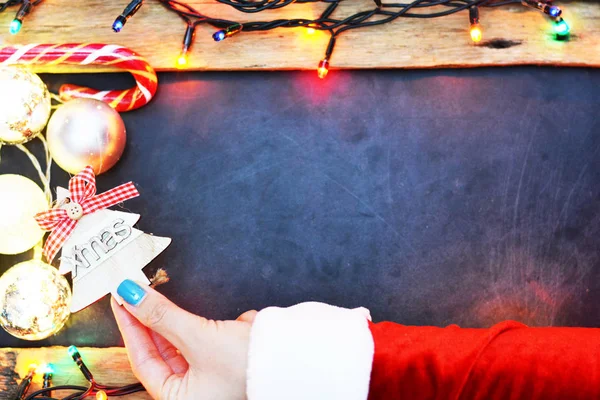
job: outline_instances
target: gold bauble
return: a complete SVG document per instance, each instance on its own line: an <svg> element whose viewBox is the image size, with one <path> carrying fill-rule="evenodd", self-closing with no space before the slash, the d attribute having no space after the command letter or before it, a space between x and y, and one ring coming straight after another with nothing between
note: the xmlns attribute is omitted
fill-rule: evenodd
<svg viewBox="0 0 600 400"><path fill-rule="evenodd" d="M0 67L0 144L16 145L24 143L32 139L44 129L50 115L51 107L50 95L44 82L35 74L21 67Z"/></svg>
<svg viewBox="0 0 600 400"><path fill-rule="evenodd" d="M34 219L35 214L48 209L48 202L41 188L29 179L21 175L3 174L0 178L0 254L18 254L27 251L40 242L44 234Z"/></svg>
<svg viewBox="0 0 600 400"><path fill-rule="evenodd" d="M102 101L91 99L76 99L68 102L58 108L49 121L46 135L50 152L55 162L64 170L72 174L76 174L82 171L88 165L92 166L95 174L98 175L112 168L120 158L124 150L126 142L126 130L122 119L118 112Z"/></svg>
<svg viewBox="0 0 600 400"><path fill-rule="evenodd" d="M0 325L10 334L18 338L26 340L41 340L57 333L64 325L68 319L70 314L69 308L71 299L71 290L66 279L58 273L57 269L41 261L31 260L16 265L11 268L0 277Z"/></svg>

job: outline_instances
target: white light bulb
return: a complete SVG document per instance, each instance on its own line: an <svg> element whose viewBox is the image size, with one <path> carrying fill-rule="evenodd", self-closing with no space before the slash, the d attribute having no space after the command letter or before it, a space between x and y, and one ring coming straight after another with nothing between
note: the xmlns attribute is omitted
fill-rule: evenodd
<svg viewBox="0 0 600 400"><path fill-rule="evenodd" d="M40 242L44 234L34 219L35 214L48 209L48 202L41 188L28 178L18 175L6 174L0 176L0 254L18 254L27 251Z"/></svg>

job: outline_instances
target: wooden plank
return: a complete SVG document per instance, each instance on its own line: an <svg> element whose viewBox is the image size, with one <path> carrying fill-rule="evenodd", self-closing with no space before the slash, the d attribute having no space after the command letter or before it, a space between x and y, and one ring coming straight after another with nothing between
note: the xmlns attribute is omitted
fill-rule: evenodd
<svg viewBox="0 0 600 400"><path fill-rule="evenodd" d="M0 400L12 400L15 392L21 379L27 372L32 363L39 365L46 363L54 364L56 371L53 381L54 385L69 384L87 386L86 381L69 355L66 347L48 347L35 349L31 348L23 349L8 348L0 349ZM137 382L131 371L129 362L124 348L79 348L82 357L98 382L107 385L125 385ZM143 391L126 397L132 400L147 400L151 397ZM36 375L29 393L41 387L41 375Z"/></svg>
<svg viewBox="0 0 600 400"><path fill-rule="evenodd" d="M424 20L403 18L383 26L354 30L339 36L331 62L333 68L410 68L465 67L532 64L600 67L600 4L593 0L564 4L564 16L572 28L571 40L562 42L553 39L551 20L541 13L519 5L482 9L481 16L484 38L480 45L473 45L468 34L468 13L464 12L441 18ZM112 23L129 1L87 0L76 4L71 0L45 0L26 19L19 35L2 34L2 43L9 44L82 42L116 43L127 46L144 55L157 70L174 70L185 28L183 22L156 2L148 1L119 34L111 32ZM219 43L212 41L213 28L207 26L199 26L188 68L198 70L229 70L314 69L323 56L329 37L324 31L309 35L302 28L243 33ZM293 4L282 9L246 15L212 0L188 0L190 4L209 15L242 21L297 17L317 17L323 8L324 4ZM372 0L346 0L339 8L338 17L373 7ZM98 72L106 69L67 66L40 68L38 72ZM6 31L16 11L12 8L0 15L0 27Z"/></svg>

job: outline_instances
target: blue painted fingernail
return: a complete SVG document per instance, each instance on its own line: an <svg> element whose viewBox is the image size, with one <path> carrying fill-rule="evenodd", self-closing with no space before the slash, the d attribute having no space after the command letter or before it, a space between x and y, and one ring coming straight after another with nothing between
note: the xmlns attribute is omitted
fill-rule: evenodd
<svg viewBox="0 0 600 400"><path fill-rule="evenodd" d="M132 280L126 279L119 286L117 290L118 295L122 297L124 301L131 305L136 306L143 300L146 294L145 290L142 287Z"/></svg>

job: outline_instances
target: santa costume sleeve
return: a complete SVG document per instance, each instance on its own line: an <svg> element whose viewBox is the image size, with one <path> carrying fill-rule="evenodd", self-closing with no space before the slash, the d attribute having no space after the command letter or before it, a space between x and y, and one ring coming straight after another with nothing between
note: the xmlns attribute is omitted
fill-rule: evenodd
<svg viewBox="0 0 600 400"><path fill-rule="evenodd" d="M504 322L487 329L467 329L451 326L444 328L407 326L386 322L375 324L371 322L369 312L363 308L350 310L319 303L304 303L288 308L270 307L259 312L252 327L248 363L247 400L367 400L402 399L553 400L600 399L600 329L574 328L531 328L513 321Z"/></svg>

